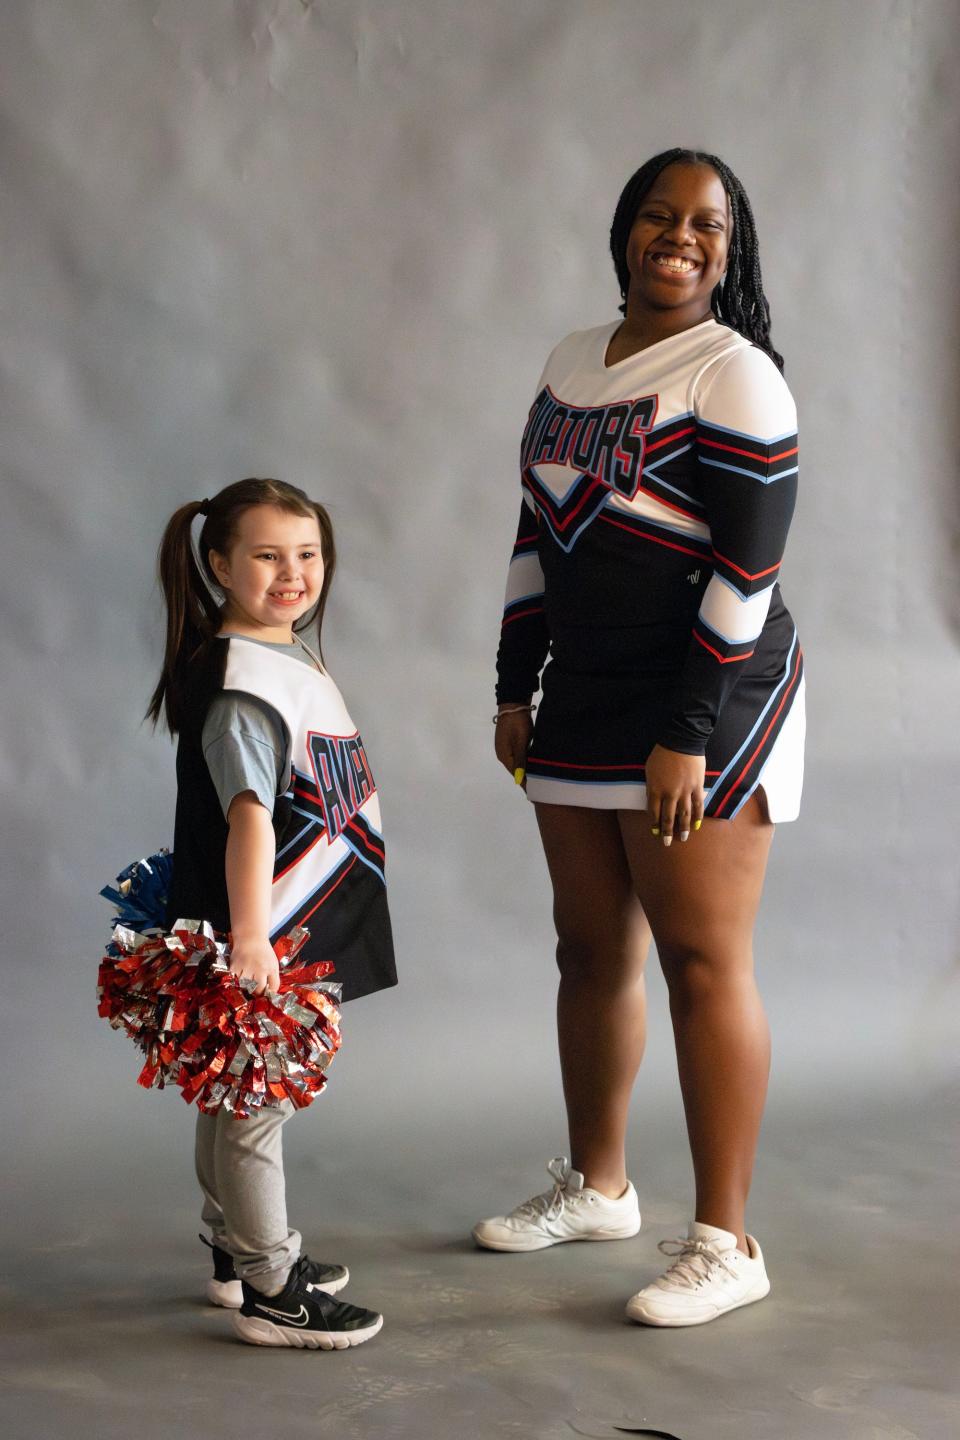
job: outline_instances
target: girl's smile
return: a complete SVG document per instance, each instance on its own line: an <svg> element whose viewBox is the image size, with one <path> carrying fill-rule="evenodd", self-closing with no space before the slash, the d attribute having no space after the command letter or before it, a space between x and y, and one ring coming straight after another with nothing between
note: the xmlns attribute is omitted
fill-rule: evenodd
<svg viewBox="0 0 960 1440"><path fill-rule="evenodd" d="M320 597L325 573L318 520L266 504L251 506L240 515L228 555L210 551L210 564L226 597L222 623L234 633L281 643L291 643L293 623L315 606Z"/></svg>
<svg viewBox="0 0 960 1440"><path fill-rule="evenodd" d="M658 251L649 256L650 262L654 265L676 275L685 275L700 269L700 262L687 256L677 255L664 251Z"/></svg>
<svg viewBox="0 0 960 1440"><path fill-rule="evenodd" d="M665 167L641 203L627 242L627 261L631 277L630 302L635 315L646 310L691 312L682 316L686 324L696 320L704 312L709 313L710 295L723 276L729 245L730 224L728 200L720 177L707 165L678 164Z"/></svg>

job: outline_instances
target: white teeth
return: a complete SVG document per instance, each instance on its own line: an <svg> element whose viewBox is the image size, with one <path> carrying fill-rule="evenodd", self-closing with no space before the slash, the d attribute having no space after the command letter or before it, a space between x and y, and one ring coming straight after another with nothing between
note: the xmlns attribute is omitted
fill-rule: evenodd
<svg viewBox="0 0 960 1440"><path fill-rule="evenodd" d="M691 260L681 257L664 255L655 255L653 258L658 265L678 272L685 273L697 268L695 263Z"/></svg>

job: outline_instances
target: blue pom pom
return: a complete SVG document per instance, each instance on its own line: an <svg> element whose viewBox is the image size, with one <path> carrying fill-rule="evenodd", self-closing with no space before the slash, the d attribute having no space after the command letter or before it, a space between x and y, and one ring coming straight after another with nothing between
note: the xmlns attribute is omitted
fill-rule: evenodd
<svg viewBox="0 0 960 1440"><path fill-rule="evenodd" d="M173 857L168 850L162 849L155 854L132 863L117 876L116 885L104 887L99 893L118 908L112 924L131 928L140 933L165 929L167 921L168 897L172 877Z"/></svg>

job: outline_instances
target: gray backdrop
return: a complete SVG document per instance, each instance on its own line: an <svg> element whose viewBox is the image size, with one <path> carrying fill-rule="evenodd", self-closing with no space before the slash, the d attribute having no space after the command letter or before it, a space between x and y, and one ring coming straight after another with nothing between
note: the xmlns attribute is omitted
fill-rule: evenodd
<svg viewBox="0 0 960 1440"><path fill-rule="evenodd" d="M619 187L649 153L676 143L715 149L739 172L755 205L775 331L801 415L801 498L782 581L807 649L810 729L804 816L778 833L758 939L759 968L775 1031L774 1105L805 1109L923 1094L943 1081L956 996L957 437L958 25L950 0L868 0L788 6L749 0L485 0L327 0L27 0L4 7L2 43L4 506L2 585L4 662L4 1120L19 1179L57 1186L65 1168L130 1138L140 1169L168 1150L187 1176L188 1115L178 1098L137 1091L133 1051L96 1018L93 987L108 910L95 893L124 863L170 839L174 799L172 747L139 722L159 664L162 632L152 561L172 508L249 473L277 474L330 505L342 560L327 620L326 655L364 734L382 795L402 987L349 1010L345 1046L310 1135L395 1142L479 1174L497 1149L504 1115L533 1117L546 1157L563 1141L551 1017L554 984L548 890L531 811L492 757L492 676L504 575L517 512L517 439L545 352L565 332L614 318L618 297L606 237ZM652 1042L639 1113L679 1115L661 984L654 982Z"/></svg>
<svg viewBox="0 0 960 1440"><path fill-rule="evenodd" d="M561 334L614 317L618 297L605 239L620 185L646 155L674 142L712 147L739 170L755 205L775 329L802 418L802 494L782 581L809 655L810 735L804 817L778 834L759 939L760 967L777 1034L779 1086L918 1084L939 1064L955 963L957 624L955 448L958 338L955 11L949 3L808 5L611 3L224 3L32 0L7 13L3 48L5 504L3 590L6 687L5 1062L33 1066L58 1050L56 1109L30 1116L31 1133L82 1114L88 1087L117 1088L116 1118L141 1116L145 1099L128 1085L132 1055L93 1015L91 985L107 912L95 892L123 863L171 838L172 748L138 723L158 667L162 634L152 561L164 521L175 506L249 473L274 473L308 488L332 508L342 560L328 616L328 657L364 732L382 792L403 987L352 1012L350 1045L382 1054L407 1088L470 1106L481 1060L485 1087L553 1066L547 1003L553 984L548 894L530 809L491 759L491 679L503 580L518 505L517 439L544 354ZM665 1040L651 1055L652 1069L672 1063Z"/></svg>

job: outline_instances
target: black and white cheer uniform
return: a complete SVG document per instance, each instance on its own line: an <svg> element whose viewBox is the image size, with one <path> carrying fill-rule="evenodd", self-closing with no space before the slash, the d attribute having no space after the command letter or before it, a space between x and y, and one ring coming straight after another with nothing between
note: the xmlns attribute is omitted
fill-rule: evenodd
<svg viewBox="0 0 960 1440"><path fill-rule="evenodd" d="M180 731L177 755L177 797L170 916L208 919L218 930L229 931L229 907L224 865L228 828L225 817L230 797L220 794L211 767L212 752L207 718L215 704L236 718L234 735L216 737L237 747L259 747L272 731L278 738L275 795L263 792L254 772L272 769L275 753L269 746L266 767L254 756L236 772L246 776L239 788L254 790L272 813L276 847L270 916L270 940L275 940L300 924L311 932L300 959L335 963L332 979L342 985L344 1001L396 984L394 953L385 884L385 852L377 790L362 741L334 682L308 650L308 664L288 646L264 644L238 635L218 639L192 665L187 688L186 719ZM223 706L223 697L234 697L236 705Z"/></svg>
<svg viewBox="0 0 960 1440"><path fill-rule="evenodd" d="M731 820L759 785L773 822L797 818L802 784L804 728L803 658L794 624L776 583L797 492L797 427L794 401L778 369L765 353L712 317L608 367L604 356L619 321L568 336L552 351L543 373L520 447L523 504L508 580L498 663L498 702L526 703L542 680L543 692L526 769L529 800L601 808L646 808L645 761L655 745L706 757L707 816Z"/></svg>

